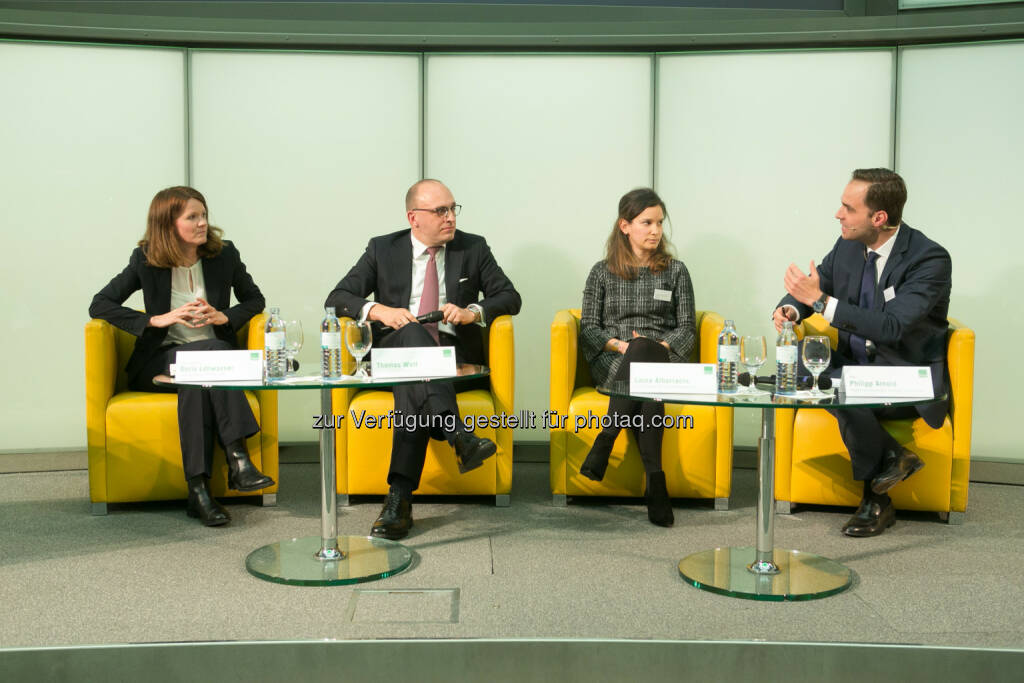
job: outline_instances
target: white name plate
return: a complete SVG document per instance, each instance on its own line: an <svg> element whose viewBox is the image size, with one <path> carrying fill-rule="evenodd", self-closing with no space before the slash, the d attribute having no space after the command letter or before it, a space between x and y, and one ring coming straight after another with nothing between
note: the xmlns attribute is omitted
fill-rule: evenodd
<svg viewBox="0 0 1024 683"><path fill-rule="evenodd" d="M371 375L376 378L442 377L457 375L454 347L431 347L375 348L371 350Z"/></svg>
<svg viewBox="0 0 1024 683"><path fill-rule="evenodd" d="M930 368L918 366L857 366L849 365L843 367L842 382L842 390L849 397L934 398L933 388Z"/></svg>
<svg viewBox="0 0 1024 683"><path fill-rule="evenodd" d="M176 354L176 361L171 367L171 372L177 381L261 381L263 374L263 350L212 350L210 351L181 351Z"/></svg>
<svg viewBox="0 0 1024 683"><path fill-rule="evenodd" d="M704 395L717 393L717 369L715 364L683 363L632 363L630 370L630 394L695 394Z"/></svg>

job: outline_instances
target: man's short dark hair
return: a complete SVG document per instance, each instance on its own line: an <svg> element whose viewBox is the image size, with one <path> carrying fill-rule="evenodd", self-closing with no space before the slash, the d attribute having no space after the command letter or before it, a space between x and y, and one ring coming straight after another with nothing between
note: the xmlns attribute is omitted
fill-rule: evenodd
<svg viewBox="0 0 1024 683"><path fill-rule="evenodd" d="M902 177L893 171L885 168L874 168L870 169L858 169L853 172L851 180L863 181L869 183L865 198L865 204L873 212L884 210L888 215L887 226L896 227L902 222L902 213L907 197L906 185Z"/></svg>

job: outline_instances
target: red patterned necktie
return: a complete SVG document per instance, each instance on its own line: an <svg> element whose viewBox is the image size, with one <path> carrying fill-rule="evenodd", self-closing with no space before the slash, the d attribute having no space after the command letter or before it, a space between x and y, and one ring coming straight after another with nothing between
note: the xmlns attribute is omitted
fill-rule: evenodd
<svg viewBox="0 0 1024 683"><path fill-rule="evenodd" d="M418 317L439 309L439 282L435 254L442 248L441 246L428 247L429 257L426 266L425 279L419 305ZM439 344L438 323L429 323L423 325Z"/></svg>

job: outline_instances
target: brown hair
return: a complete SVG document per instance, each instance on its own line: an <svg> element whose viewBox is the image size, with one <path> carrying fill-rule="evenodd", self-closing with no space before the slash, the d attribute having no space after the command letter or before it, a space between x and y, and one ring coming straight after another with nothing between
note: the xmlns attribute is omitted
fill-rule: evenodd
<svg viewBox="0 0 1024 683"><path fill-rule="evenodd" d="M907 191L904 180L895 172L885 168L874 168L870 169L857 169L853 171L851 179L869 183L865 198L865 204L873 213L882 210L888 215L887 226L896 227L901 223L903 208L907 199Z"/></svg>
<svg viewBox="0 0 1024 683"><path fill-rule="evenodd" d="M184 212L189 199L197 199L208 212L208 206L204 196L198 191L188 186L174 186L160 191L154 197L150 205L145 235L138 244L142 249L150 266L169 268L183 265L185 260L182 244L176 229L175 222ZM207 231L207 242L196 249L199 259L218 255L223 247L222 230L209 224Z"/></svg>
<svg viewBox="0 0 1024 683"><path fill-rule="evenodd" d="M664 201L651 188L637 188L625 194L619 201L618 216L615 221L606 245L606 266L610 272L621 278L629 280L636 279L640 265L629 243L629 237L618 228L620 221L632 222L638 215L649 207L660 206L667 219L668 213ZM663 233L661 241L651 259L649 266L652 272L659 272L668 268L673 257L671 246Z"/></svg>

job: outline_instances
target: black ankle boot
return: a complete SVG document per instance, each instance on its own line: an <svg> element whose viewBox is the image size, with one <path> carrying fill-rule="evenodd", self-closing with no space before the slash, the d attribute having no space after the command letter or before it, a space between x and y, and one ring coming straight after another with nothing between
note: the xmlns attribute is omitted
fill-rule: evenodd
<svg viewBox="0 0 1024 683"><path fill-rule="evenodd" d="M599 482L603 480L608 464L610 455L616 436L602 431L595 439L594 443L580 469L580 474L594 481Z"/></svg>
<svg viewBox="0 0 1024 683"><path fill-rule="evenodd" d="M670 498L667 489L664 471L659 471L647 474L647 483L646 498L649 520L656 525L670 528L674 523L674 517Z"/></svg>
<svg viewBox="0 0 1024 683"><path fill-rule="evenodd" d="M225 446L226 459L229 467L228 482L228 487L234 490L245 492L260 490L274 485L274 480L260 472L251 461L249 454L245 449L244 442L239 440Z"/></svg>
<svg viewBox="0 0 1024 683"><path fill-rule="evenodd" d="M188 479L188 496L187 513L189 517L198 518L205 526L219 526L227 524L230 520L229 514L210 494L207 478L201 474Z"/></svg>

